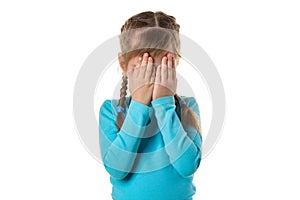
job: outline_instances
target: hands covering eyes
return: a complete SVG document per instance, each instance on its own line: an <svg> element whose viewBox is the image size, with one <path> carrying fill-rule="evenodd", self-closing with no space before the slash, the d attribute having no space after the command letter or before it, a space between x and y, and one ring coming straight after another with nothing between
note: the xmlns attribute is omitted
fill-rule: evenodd
<svg viewBox="0 0 300 200"><path fill-rule="evenodd" d="M137 64L135 68L134 68L126 73L129 78L129 90L131 94L133 99L142 103L148 105L151 101L161 97L168 96L173 96L176 92L177 86L177 82L175 66L175 60L174 56L170 53L163 57L160 64L156 67L153 62L153 58L149 57L147 52L141 57L140 57Z"/></svg>

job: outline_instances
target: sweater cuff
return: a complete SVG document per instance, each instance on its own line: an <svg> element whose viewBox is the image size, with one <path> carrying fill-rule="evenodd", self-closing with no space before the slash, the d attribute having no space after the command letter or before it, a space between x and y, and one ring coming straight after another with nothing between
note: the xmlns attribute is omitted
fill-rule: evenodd
<svg viewBox="0 0 300 200"><path fill-rule="evenodd" d="M145 126L150 117L150 113L151 107L139 102L132 99L128 108L128 112L130 115L130 116L135 123L137 125L141 126Z"/></svg>
<svg viewBox="0 0 300 200"><path fill-rule="evenodd" d="M170 104L175 105L175 101L174 96L163 96L165 97L161 97L152 101L151 103L153 106L165 104Z"/></svg>

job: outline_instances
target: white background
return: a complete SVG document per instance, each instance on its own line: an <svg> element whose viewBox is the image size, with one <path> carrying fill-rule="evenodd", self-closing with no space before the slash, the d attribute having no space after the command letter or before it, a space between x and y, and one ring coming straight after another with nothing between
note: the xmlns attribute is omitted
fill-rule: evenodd
<svg viewBox="0 0 300 200"><path fill-rule="evenodd" d="M299 199L300 169L299 154L300 150L299 141L299 119L300 107L299 82L300 52L299 7L296 0L276 1L257 0L247 1L199 1L191 3L184 1L177 2L165 1L111 1L9 1L0 3L0 87L1 95L0 114L1 120L0 135L0 199L110 199L111 187L108 176L103 166L94 160L83 147L77 133L73 119L72 106L74 83L81 66L88 55L102 42L118 33L125 20L134 14L147 10L161 10L176 17L181 27L181 32L199 44L209 55L217 67L225 87L227 111L225 125L220 140L212 153L203 160L194 178L197 189L195 199L211 200L226 199L238 200L243 199Z"/></svg>

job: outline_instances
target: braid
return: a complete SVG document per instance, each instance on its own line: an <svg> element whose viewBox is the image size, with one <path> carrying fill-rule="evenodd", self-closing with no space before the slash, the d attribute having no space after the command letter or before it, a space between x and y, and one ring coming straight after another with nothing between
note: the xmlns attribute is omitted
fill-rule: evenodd
<svg viewBox="0 0 300 200"><path fill-rule="evenodd" d="M200 121L198 118L198 117L195 112L188 107L184 101L179 97L180 96L176 94L174 95L180 103L181 111L181 122L185 130L186 130L187 126L189 126L194 127L202 136L202 133Z"/></svg>
<svg viewBox="0 0 300 200"><path fill-rule="evenodd" d="M125 107L124 103L126 98L127 91L126 93L127 89L127 85L128 81L127 80L128 78L125 73L123 73L122 82L120 92L120 98L118 104L118 106L121 106L125 111ZM123 113L122 110L118 111L116 124L119 132L119 130L120 130L124 121L124 117L122 113Z"/></svg>

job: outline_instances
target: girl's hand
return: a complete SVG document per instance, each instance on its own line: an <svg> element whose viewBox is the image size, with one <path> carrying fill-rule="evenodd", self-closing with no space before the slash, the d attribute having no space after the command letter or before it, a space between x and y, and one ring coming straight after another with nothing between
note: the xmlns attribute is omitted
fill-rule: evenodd
<svg viewBox="0 0 300 200"><path fill-rule="evenodd" d="M153 97L152 95L153 100L166 96L174 96L176 92L177 86L177 82L175 66L175 60L174 56L170 53L168 53L168 55L163 57L160 65L157 67L155 79L153 94Z"/></svg>
<svg viewBox="0 0 300 200"><path fill-rule="evenodd" d="M151 101L153 92L155 76L155 69L153 66L153 59L150 57L148 57L148 53L144 53L143 58L141 56L135 68L134 67L131 71L127 72L127 76L129 77L129 90L132 96L132 99L146 105L149 105Z"/></svg>

